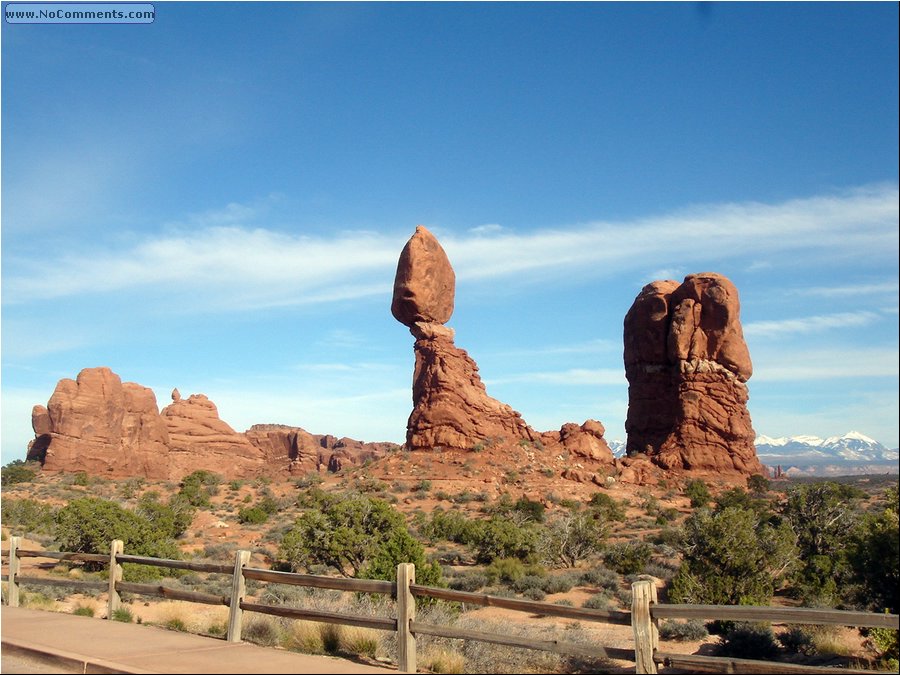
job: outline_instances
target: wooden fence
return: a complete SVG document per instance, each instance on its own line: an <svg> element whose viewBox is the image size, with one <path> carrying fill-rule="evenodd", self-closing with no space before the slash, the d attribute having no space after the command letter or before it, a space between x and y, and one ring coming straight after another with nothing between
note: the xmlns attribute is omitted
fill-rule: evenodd
<svg viewBox="0 0 900 675"><path fill-rule="evenodd" d="M659 650L658 621L663 618L736 620L822 625L827 624L898 629L898 615L832 610L738 606L671 605L657 603L656 585L647 579L633 583L631 612L588 609L417 585L413 564L398 564L396 582L326 577L274 571L249 567L250 551L236 551L233 564L203 563L124 554L122 541L112 541L109 555L20 549L20 537L10 537L8 574L1 579L8 583L7 605L18 606L20 584L59 586L108 592L107 619L120 609L122 592L229 607L226 641L240 642L243 612L254 612L293 619L362 627L397 632L397 660L400 672L416 672L416 635L426 635L483 642L573 655L635 662L635 673L656 673L659 665L690 672L757 673L829 673L873 675L873 670L855 670L671 653ZM627 649L552 640L541 640L424 623L416 620L416 598L429 598L472 605L494 607L532 614L632 626L634 649ZM395 618L352 615L250 602L245 599L247 579L272 583L364 593L389 595L397 601ZM159 585L123 582L122 563L135 563L171 569L232 575L231 593L224 595L178 590ZM30 557L63 561L101 563L109 566L108 582L33 577L20 575L20 559Z"/></svg>

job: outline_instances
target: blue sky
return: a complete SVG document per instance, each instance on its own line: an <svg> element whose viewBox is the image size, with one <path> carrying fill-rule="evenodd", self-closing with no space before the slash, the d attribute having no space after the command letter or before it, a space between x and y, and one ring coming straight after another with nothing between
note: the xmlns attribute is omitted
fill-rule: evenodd
<svg viewBox="0 0 900 675"><path fill-rule="evenodd" d="M156 3L157 19L150 25L2 25L2 461L24 457L33 403L46 403L59 379L100 364L155 390L162 408L173 390L207 394L236 430L267 421L366 440L403 440L411 405L412 337L389 313L396 257L418 223L437 234L457 271L456 342L476 359L490 394L512 405L538 430L595 417L606 425L608 438L623 439L628 396L622 361L622 318L644 283L708 270L726 274L741 292L743 322L754 365L749 407L757 434L834 436L853 429L898 446L898 9L897 3L428 4Z"/></svg>

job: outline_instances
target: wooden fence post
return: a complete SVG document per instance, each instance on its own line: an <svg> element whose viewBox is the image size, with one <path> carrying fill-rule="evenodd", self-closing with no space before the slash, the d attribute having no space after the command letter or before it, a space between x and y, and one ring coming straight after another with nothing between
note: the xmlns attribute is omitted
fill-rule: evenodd
<svg viewBox="0 0 900 675"><path fill-rule="evenodd" d="M654 654L658 646L658 629L657 620L652 617L650 608L652 603L657 602L657 590L655 584L651 581L643 580L632 583L632 624L635 641L635 651L636 673L644 674L657 673L657 669Z"/></svg>
<svg viewBox="0 0 900 675"><path fill-rule="evenodd" d="M397 619L398 669L402 672L415 673L417 666L416 643L415 634L410 631L410 626L416 615L416 607L415 600L410 591L410 585L415 583L415 566L410 563L400 563L397 568Z"/></svg>
<svg viewBox="0 0 900 675"><path fill-rule="evenodd" d="M18 573L19 559L17 555L17 551L21 538L17 536L10 536L9 564L7 605L11 607L19 607L19 585L16 579Z"/></svg>
<svg viewBox="0 0 900 675"><path fill-rule="evenodd" d="M242 630L242 611L240 604L244 599L246 591L246 582L243 573L243 569L250 561L250 551L244 550L238 550L235 554L235 559L232 588L230 603L228 626L226 638L227 642L240 642Z"/></svg>
<svg viewBox="0 0 900 675"><path fill-rule="evenodd" d="M124 553L124 545L122 540L114 540L111 542L109 566L109 577L108 596L107 619L112 621L114 613L121 607L121 597L115 585L123 580L123 569L117 560L117 555Z"/></svg>

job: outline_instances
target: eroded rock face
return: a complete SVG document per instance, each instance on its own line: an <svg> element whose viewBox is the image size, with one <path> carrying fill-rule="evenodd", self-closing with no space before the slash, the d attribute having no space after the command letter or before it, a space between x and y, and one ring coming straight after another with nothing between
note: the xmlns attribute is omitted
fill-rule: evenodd
<svg viewBox="0 0 900 675"><path fill-rule="evenodd" d="M50 471L84 472L108 477L145 476L151 478L168 478L168 432L159 415L155 396L150 389L134 383L122 383L119 377L108 368L87 368L80 372L76 380L64 379L59 382L46 408L35 405L32 415L32 423L36 436L29 449L28 458L41 461L44 469Z"/></svg>
<svg viewBox="0 0 900 675"><path fill-rule="evenodd" d="M467 450L487 441L497 442L523 440L534 440L537 436L511 407L489 396L478 373L478 367L465 351L454 346L454 331L442 325L450 318L454 306L455 276L446 254L435 237L420 225L403 250L398 263L391 309L395 318L408 327L415 338L415 370L413 380L413 409L407 424L407 447L411 449L442 448Z"/></svg>
<svg viewBox="0 0 900 675"><path fill-rule="evenodd" d="M410 449L437 448L470 449L487 441L495 442L533 440L536 436L517 411L488 395L478 372L478 367L465 351L454 346L452 329L434 323L415 323L410 330L416 339L414 350L416 359L413 383L413 396L414 408L408 420L407 445Z"/></svg>
<svg viewBox="0 0 900 675"><path fill-rule="evenodd" d="M266 464L273 466L286 466L290 476L302 476L317 471L329 471L336 472L349 466L357 466L384 456L389 452L399 450L399 445L391 443L366 443L348 438L337 439L333 436L312 434L299 427L266 424L252 426L245 434L249 441L264 453Z"/></svg>
<svg viewBox="0 0 900 675"><path fill-rule="evenodd" d="M203 394L194 394L185 399L177 396L173 393L173 402L161 411L161 416L168 431L171 451L170 456L171 470L174 475L185 475L200 468L233 478L247 478L261 475L266 467L264 454L243 435L237 432L219 418L217 406Z"/></svg>
<svg viewBox="0 0 900 675"><path fill-rule="evenodd" d="M740 324L740 308L737 290L731 281L719 274L705 273L687 276L682 284L672 281L656 281L644 287L624 319L624 357L629 389L629 408L626 423L628 457L645 454L657 465L670 470L750 474L763 472L753 442L755 437L746 405L748 398L746 382L752 374L752 365Z"/></svg>
<svg viewBox="0 0 900 675"><path fill-rule="evenodd" d="M160 412L152 390L133 383L124 383L109 368L88 368L79 373L77 380L61 379L47 406L35 405L31 416L36 438L29 444L27 459L41 461L44 471L81 472L112 478L139 476L156 479L177 480L194 471L202 469L214 472L226 479L257 477L300 476L317 471L335 471L376 459L400 447L391 443L364 443L352 439L313 435L300 428L281 425L257 425L240 434L220 418L215 404L200 393L183 399L176 388L172 393L173 403Z"/></svg>

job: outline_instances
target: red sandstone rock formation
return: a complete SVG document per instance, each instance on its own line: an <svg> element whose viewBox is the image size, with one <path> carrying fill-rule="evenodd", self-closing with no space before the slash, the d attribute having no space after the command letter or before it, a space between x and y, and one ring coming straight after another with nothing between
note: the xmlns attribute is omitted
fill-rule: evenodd
<svg viewBox="0 0 900 675"><path fill-rule="evenodd" d="M80 372L76 381L65 379L60 381L47 407L35 405L32 412L32 425L36 436L29 446L27 459L40 461L46 471L79 472L115 478L136 476L177 480L196 470L205 469L229 479L261 476L304 475L312 471L335 471L378 458L400 447L391 443L363 443L352 439L313 435L299 428L280 425L256 425L245 433L238 433L220 418L215 404L200 393L183 399L176 388L172 393L173 402L160 413L152 390L133 383L124 383L107 368L88 368Z"/></svg>
<svg viewBox="0 0 900 675"><path fill-rule="evenodd" d="M89 368L81 371L76 380L64 379L59 382L46 408L38 405L33 408L32 423L36 436L29 448L28 458L40 461L46 471L84 472L109 477L144 476L151 478L168 478L168 431L159 416L155 396L150 389L134 383L122 383L119 377L108 368Z"/></svg>
<svg viewBox="0 0 900 675"><path fill-rule="evenodd" d="M417 226L414 234L407 243L401 253L395 278L391 310L394 317L406 326L411 327L418 322L445 324L450 318L454 309L455 287L455 274L445 252L435 237L423 226Z"/></svg>
<svg viewBox="0 0 900 675"><path fill-rule="evenodd" d="M232 478L249 478L265 473L266 465L263 453L246 438L220 419L215 404L202 394L195 394L182 399L175 389L173 393L173 402L159 413L168 431L170 442L170 470L173 475L182 476L202 468Z"/></svg>
<svg viewBox="0 0 900 675"><path fill-rule="evenodd" d="M673 281L656 281L644 287L625 317L624 328L624 357L629 389L629 408L626 423L628 457L645 454L656 464L667 469L733 474L763 473L753 442L755 437L746 405L748 398L746 383L752 373L752 366L740 324L738 292L727 278L717 274L705 273L687 276L681 285Z"/></svg>
<svg viewBox="0 0 900 675"><path fill-rule="evenodd" d="M287 471L293 476L302 476L315 471L327 471L337 472L349 466L357 466L384 456L389 452L399 449L399 445L392 443L366 443L348 438L337 439L333 436L312 434L299 427L266 424L252 426L245 434L249 441L264 453L266 464L273 466L287 466Z"/></svg>
<svg viewBox="0 0 900 675"><path fill-rule="evenodd" d="M419 226L401 253L395 278L392 313L396 319L408 327L415 338L415 369L413 381L413 409L407 424L407 446L411 449L442 448L467 450L486 441L536 440L537 436L511 407L488 396L475 363L465 351L454 346L454 331L442 325L451 317L454 304L455 276L445 253L435 237L425 227Z"/></svg>

